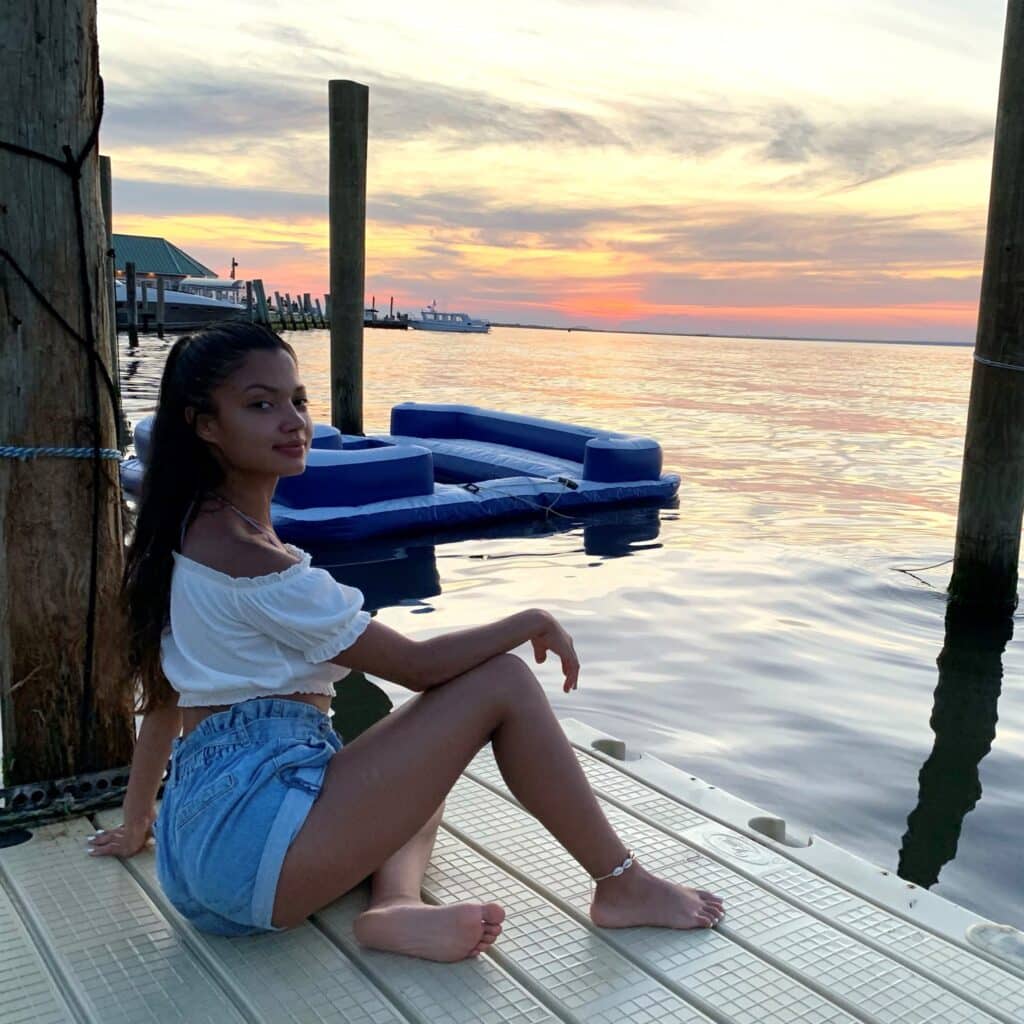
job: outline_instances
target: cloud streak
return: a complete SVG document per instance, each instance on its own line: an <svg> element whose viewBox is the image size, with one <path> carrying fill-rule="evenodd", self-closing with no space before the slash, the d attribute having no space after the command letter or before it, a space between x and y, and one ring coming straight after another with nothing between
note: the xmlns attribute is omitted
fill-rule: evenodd
<svg viewBox="0 0 1024 1024"><path fill-rule="evenodd" d="M592 112L510 102L482 91L370 74L370 133L374 143L429 141L435 148L453 153L493 146L522 148L619 150L641 154L659 153L690 158L706 158L733 149L751 152L757 159L785 171L778 184L794 189L850 189L904 172L989 153L995 122L967 113L925 109L851 115L840 110L827 117L790 105L753 105L721 97L713 101L682 100L593 104ZM170 84L162 74L136 67L132 87L111 92L104 132L114 146L210 146L227 149L263 144L285 146L310 135L326 137L327 97L323 79L277 73L217 72L198 67L182 68Z"/></svg>

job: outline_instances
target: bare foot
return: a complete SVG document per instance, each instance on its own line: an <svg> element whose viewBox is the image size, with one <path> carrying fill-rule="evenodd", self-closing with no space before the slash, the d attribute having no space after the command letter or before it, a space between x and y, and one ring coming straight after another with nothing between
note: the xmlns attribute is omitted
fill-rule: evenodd
<svg viewBox="0 0 1024 1024"><path fill-rule="evenodd" d="M590 911L591 920L600 927L615 928L642 926L668 927L677 929L712 928L724 914L722 900L709 892L681 886L655 876L635 862L633 866L618 877L598 882Z"/></svg>
<svg viewBox="0 0 1024 1024"><path fill-rule="evenodd" d="M358 942L368 947L436 961L452 962L479 955L490 947L501 932L501 924L505 917L505 910L497 903L478 904L464 903L437 907L413 901L394 901L368 909L355 920L353 929Z"/></svg>

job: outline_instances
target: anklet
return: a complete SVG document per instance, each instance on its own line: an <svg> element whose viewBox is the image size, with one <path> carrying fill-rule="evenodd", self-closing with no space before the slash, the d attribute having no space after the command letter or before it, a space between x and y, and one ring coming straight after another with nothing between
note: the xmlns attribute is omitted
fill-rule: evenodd
<svg viewBox="0 0 1024 1024"><path fill-rule="evenodd" d="M596 882L610 878L620 876L633 865L635 857L634 853L631 849L627 851L628 855L622 864L618 866L610 873L602 876L592 876L592 880Z"/></svg>

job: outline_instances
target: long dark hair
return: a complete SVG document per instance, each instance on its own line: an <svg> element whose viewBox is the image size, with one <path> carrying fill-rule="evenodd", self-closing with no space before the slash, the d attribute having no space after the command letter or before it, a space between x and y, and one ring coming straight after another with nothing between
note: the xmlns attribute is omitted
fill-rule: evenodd
<svg viewBox="0 0 1024 1024"><path fill-rule="evenodd" d="M193 501L223 483L223 472L206 443L195 434L195 418L188 423L185 410L192 406L197 414L218 412L210 393L242 365L249 352L283 349L298 363L293 348L270 328L243 322L228 322L209 326L178 339L169 352L163 372L133 536L127 551L121 594L129 627L128 659L129 676L136 693L136 713L143 714L174 700L174 692L160 666L160 643L163 630L168 626L173 551L177 548L184 519Z"/></svg>

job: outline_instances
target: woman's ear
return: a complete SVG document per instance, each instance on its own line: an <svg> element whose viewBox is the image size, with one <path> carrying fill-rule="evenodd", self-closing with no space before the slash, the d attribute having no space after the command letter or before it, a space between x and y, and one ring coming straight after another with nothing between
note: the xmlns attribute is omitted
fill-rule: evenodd
<svg viewBox="0 0 1024 1024"><path fill-rule="evenodd" d="M188 425L192 427L197 437L201 440L210 442L214 439L211 436L209 421L211 417L207 414L198 413L195 407L187 406L184 411L185 418Z"/></svg>

